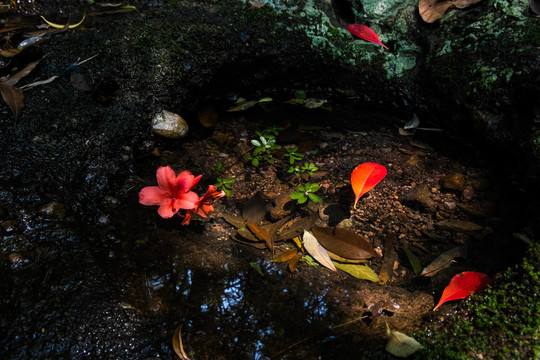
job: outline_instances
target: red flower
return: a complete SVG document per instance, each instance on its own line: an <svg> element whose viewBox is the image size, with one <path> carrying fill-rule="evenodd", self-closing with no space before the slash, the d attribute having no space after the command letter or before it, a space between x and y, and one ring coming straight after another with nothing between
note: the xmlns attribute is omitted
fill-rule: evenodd
<svg viewBox="0 0 540 360"><path fill-rule="evenodd" d="M198 196L195 192L190 191L199 181L202 175L195 177L188 170L180 172L177 177L170 166L157 168L157 178L158 186L151 186L143 188L139 194L139 202L144 205L159 205L158 214L164 218L170 218L181 209L190 210L195 208L200 201Z"/></svg>
<svg viewBox="0 0 540 360"><path fill-rule="evenodd" d="M214 210L212 203L212 201L218 198L225 196L225 191L217 191L217 187L213 185L209 185L209 187L205 195L201 197L198 200L195 208L187 211L185 217L184 221L181 223L184 225L188 225L190 222L193 214L197 214L203 217L207 217L209 213Z"/></svg>

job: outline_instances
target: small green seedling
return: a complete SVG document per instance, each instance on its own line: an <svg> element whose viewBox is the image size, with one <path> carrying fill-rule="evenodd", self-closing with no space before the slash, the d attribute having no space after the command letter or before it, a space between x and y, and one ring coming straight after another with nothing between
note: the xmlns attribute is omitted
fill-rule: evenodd
<svg viewBox="0 0 540 360"><path fill-rule="evenodd" d="M274 163L274 159L272 153L273 150L281 149L281 146L275 144L276 142L275 136L268 134L261 134L260 132L256 132L260 139L255 139L251 140L251 144L255 147L252 154L249 158L251 161L253 166L258 167L261 161L265 160L270 164Z"/></svg>
<svg viewBox="0 0 540 360"><path fill-rule="evenodd" d="M226 196L230 197L232 193L232 185L236 180L236 178L226 178L218 177L217 180L216 184L214 184L217 188L222 190L225 192Z"/></svg>
<svg viewBox="0 0 540 360"><path fill-rule="evenodd" d="M297 200L298 204L303 204L309 199L316 203L321 203L323 199L314 194L319 188L319 183L307 183L303 186L299 186L296 192L293 192L290 196L292 200Z"/></svg>
<svg viewBox="0 0 540 360"><path fill-rule="evenodd" d="M305 155L297 152L299 148L298 146L294 146L293 148L287 148L287 153L285 156L289 158L289 162L292 166L295 162L296 161L301 160L304 156Z"/></svg>
<svg viewBox="0 0 540 360"><path fill-rule="evenodd" d="M301 172L308 173L311 177L314 173L314 172L318 170L318 166L317 168L313 163L310 163L304 162L304 164L301 169Z"/></svg>

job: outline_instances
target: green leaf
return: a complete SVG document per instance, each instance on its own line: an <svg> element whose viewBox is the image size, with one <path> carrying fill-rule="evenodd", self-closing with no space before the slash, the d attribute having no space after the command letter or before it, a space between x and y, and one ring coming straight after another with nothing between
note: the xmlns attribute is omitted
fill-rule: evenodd
<svg viewBox="0 0 540 360"><path fill-rule="evenodd" d="M309 255L306 254L305 256L304 254L300 260L300 261L304 262L309 265L314 267L317 268L320 266L318 262Z"/></svg>
<svg viewBox="0 0 540 360"><path fill-rule="evenodd" d="M342 270L359 279L367 280L378 283L380 281L379 277L372 269L365 265L359 264L349 264L339 263L334 261L334 264L337 268Z"/></svg>
<svg viewBox="0 0 540 360"><path fill-rule="evenodd" d="M260 166L259 165L259 160L256 158L255 157L252 161L252 165L256 167Z"/></svg>
<svg viewBox="0 0 540 360"><path fill-rule="evenodd" d="M310 192L314 192L318 191L319 187L319 184L317 183L312 183L314 184L308 183L307 182L306 187Z"/></svg>
<svg viewBox="0 0 540 360"><path fill-rule="evenodd" d="M260 147L261 145L261 143L257 140L253 139L252 141L251 139L251 144L255 146Z"/></svg>
<svg viewBox="0 0 540 360"><path fill-rule="evenodd" d="M259 103L266 102L270 102L274 100L270 97L264 97L258 100Z"/></svg>
<svg viewBox="0 0 540 360"><path fill-rule="evenodd" d="M318 203L322 203L322 199L316 195L311 193L306 194L308 195L308 196L313 202Z"/></svg>
<svg viewBox="0 0 540 360"><path fill-rule="evenodd" d="M409 249L404 247L404 251L412 267L414 274L417 275L422 271L422 268L421 263L417 256Z"/></svg>
<svg viewBox="0 0 540 360"><path fill-rule="evenodd" d="M308 198L306 197L302 194L302 197L298 199L298 204L302 204L306 202Z"/></svg>
<svg viewBox="0 0 540 360"><path fill-rule="evenodd" d="M264 274L261 267L258 263L254 262L250 262L250 266L254 269L262 276L264 276Z"/></svg>
<svg viewBox="0 0 540 360"><path fill-rule="evenodd" d="M304 196L304 194L300 192L293 192L290 196L291 199L296 200Z"/></svg>

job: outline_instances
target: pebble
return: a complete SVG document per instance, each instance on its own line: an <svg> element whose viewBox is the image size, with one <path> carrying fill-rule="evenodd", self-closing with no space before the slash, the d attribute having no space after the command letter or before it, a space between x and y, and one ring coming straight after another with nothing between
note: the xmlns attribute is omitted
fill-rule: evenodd
<svg viewBox="0 0 540 360"><path fill-rule="evenodd" d="M474 188L470 185L466 185L463 190L461 196L462 201L469 201L473 199L475 193Z"/></svg>
<svg viewBox="0 0 540 360"><path fill-rule="evenodd" d="M61 203L53 201L42 207L39 211L41 215L48 219L60 219L64 218L66 214L66 210L64 205Z"/></svg>
<svg viewBox="0 0 540 360"><path fill-rule="evenodd" d="M446 190L455 191L461 191L464 189L465 181L465 176L459 173L450 173L441 179L441 187Z"/></svg>
<svg viewBox="0 0 540 360"><path fill-rule="evenodd" d="M164 137L169 138L176 139L184 137L187 135L189 128L187 123L180 115L164 110L162 112L158 113L153 117L151 125L153 132Z"/></svg>
<svg viewBox="0 0 540 360"><path fill-rule="evenodd" d="M413 206L419 206L423 208L429 212L435 212L437 208L437 204L431 198L431 188L426 184L420 184L412 189L407 193L400 197L400 202L412 205Z"/></svg>

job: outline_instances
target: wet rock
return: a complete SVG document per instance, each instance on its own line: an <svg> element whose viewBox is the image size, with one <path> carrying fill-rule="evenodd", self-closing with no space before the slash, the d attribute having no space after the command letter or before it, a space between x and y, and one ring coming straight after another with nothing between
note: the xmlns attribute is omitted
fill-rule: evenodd
<svg viewBox="0 0 540 360"><path fill-rule="evenodd" d="M176 139L184 137L187 135L189 128L187 123L182 117L177 114L164 110L162 112L158 113L153 117L151 126L153 132L164 137L169 138Z"/></svg>
<svg viewBox="0 0 540 360"><path fill-rule="evenodd" d="M481 200L468 203L459 203L458 206L462 211L472 216L479 218L485 218L490 216L494 214L496 210L496 206L493 202L486 200Z"/></svg>
<svg viewBox="0 0 540 360"><path fill-rule="evenodd" d="M64 218L66 214L66 210L64 205L62 203L56 202L51 202L46 205L42 207L39 211L41 215L48 219L60 219Z"/></svg>
<svg viewBox="0 0 540 360"><path fill-rule="evenodd" d="M475 193L474 188L470 185L466 185L463 190L461 196L462 201L471 201L474 197Z"/></svg>
<svg viewBox="0 0 540 360"><path fill-rule="evenodd" d="M472 222L468 221L453 219L446 220L442 220L436 223L436 226L442 229L446 230L450 230L468 233L475 232L483 230L482 226Z"/></svg>
<svg viewBox="0 0 540 360"><path fill-rule="evenodd" d="M431 198L431 188L426 184L421 184L410 190L408 193L407 193L400 197L400 202L408 205L414 207L420 207L430 212L435 212L437 208L437 204Z"/></svg>
<svg viewBox="0 0 540 360"><path fill-rule="evenodd" d="M441 179L441 186L444 190L457 191L462 191L464 187L465 183L465 179L464 175L457 173L452 173L447 175Z"/></svg>
<svg viewBox="0 0 540 360"><path fill-rule="evenodd" d="M488 190L491 186L490 182L488 179L482 178L472 178L467 181L471 186L472 186L475 191L484 191Z"/></svg>

